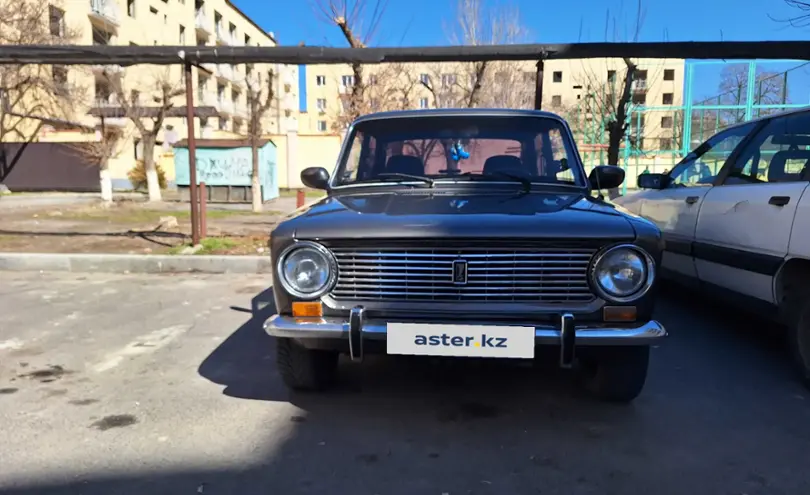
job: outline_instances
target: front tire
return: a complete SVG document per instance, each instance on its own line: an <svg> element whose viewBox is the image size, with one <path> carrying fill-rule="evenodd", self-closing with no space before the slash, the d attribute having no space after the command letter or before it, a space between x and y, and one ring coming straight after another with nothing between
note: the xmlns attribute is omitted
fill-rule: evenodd
<svg viewBox="0 0 810 495"><path fill-rule="evenodd" d="M338 353L333 351L307 349L292 339L288 338L277 338L276 346L277 352L277 367L282 379L286 386L294 390L320 391L328 389L335 383L337 375Z"/></svg>
<svg viewBox="0 0 810 495"><path fill-rule="evenodd" d="M788 336L789 346L790 350L798 377L806 387L810 388L810 298L804 298L805 304L801 305L796 313L789 323Z"/></svg>
<svg viewBox="0 0 810 495"><path fill-rule="evenodd" d="M645 385L648 369L650 347L644 346L636 347L622 347L601 349L591 357L584 358L580 363L580 379L583 386L589 393L602 400L610 402L631 402L639 395Z"/></svg>

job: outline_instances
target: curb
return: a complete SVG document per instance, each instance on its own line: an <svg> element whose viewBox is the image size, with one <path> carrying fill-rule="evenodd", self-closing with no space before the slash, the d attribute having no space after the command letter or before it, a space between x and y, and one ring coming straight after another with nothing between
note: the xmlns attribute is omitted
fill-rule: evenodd
<svg viewBox="0 0 810 495"><path fill-rule="evenodd" d="M61 254L39 253L0 253L0 271L36 271L59 272L112 273L218 273L265 274L272 273L273 268L270 256L250 256L162 255L98 254Z"/></svg>

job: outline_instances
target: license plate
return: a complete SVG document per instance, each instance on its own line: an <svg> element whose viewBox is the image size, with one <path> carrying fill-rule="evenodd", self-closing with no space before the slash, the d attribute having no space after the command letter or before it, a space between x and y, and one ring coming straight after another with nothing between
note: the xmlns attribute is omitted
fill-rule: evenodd
<svg viewBox="0 0 810 495"><path fill-rule="evenodd" d="M535 331L534 327L474 325L450 325L407 323L388 323L387 328L387 354L472 357L513 358L529 359L534 357L534 343Z"/></svg>

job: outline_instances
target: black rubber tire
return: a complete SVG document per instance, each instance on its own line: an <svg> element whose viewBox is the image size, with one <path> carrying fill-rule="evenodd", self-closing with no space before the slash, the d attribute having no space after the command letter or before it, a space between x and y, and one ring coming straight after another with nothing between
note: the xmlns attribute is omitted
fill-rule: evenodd
<svg viewBox="0 0 810 495"><path fill-rule="evenodd" d="M321 391L328 389L336 382L337 375L338 353L333 351L307 349L290 338L277 338L276 346L277 354L276 358L278 371L285 385L294 390Z"/></svg>
<svg viewBox="0 0 810 495"><path fill-rule="evenodd" d="M650 349L646 346L637 346L633 347L621 347L601 349L580 362L579 376L582 386L590 393L602 401L626 403L633 401L641 392L645 384L648 371Z"/></svg>
<svg viewBox="0 0 810 495"><path fill-rule="evenodd" d="M804 304L800 305L790 319L788 331L788 346L790 350L798 377L806 387L810 388L810 298L804 298Z"/></svg>

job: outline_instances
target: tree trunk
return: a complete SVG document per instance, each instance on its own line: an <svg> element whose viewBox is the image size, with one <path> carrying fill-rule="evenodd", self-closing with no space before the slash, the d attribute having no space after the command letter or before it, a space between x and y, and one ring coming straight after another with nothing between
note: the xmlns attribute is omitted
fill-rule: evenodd
<svg viewBox="0 0 810 495"><path fill-rule="evenodd" d="M259 153L258 144L255 137L251 137L252 164L252 179L251 183L252 187L252 206L253 212L258 213L262 211L262 206L263 204L261 192L261 186L259 168Z"/></svg>
<svg viewBox="0 0 810 495"><path fill-rule="evenodd" d="M143 144L143 159L147 182L149 202L158 202L162 200L161 192L156 165L154 159L154 138L144 138L142 142Z"/></svg>
<svg viewBox="0 0 810 495"><path fill-rule="evenodd" d="M107 163L103 163L100 168L100 172L99 176L100 180L101 198L103 202L109 203L113 201L113 194L111 176Z"/></svg>

